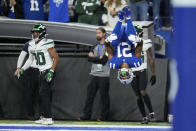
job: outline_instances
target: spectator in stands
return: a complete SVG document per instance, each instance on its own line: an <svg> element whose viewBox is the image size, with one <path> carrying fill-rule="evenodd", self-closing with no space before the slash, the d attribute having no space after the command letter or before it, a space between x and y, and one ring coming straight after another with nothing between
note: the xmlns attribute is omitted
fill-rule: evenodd
<svg viewBox="0 0 196 131"><path fill-rule="evenodd" d="M153 58L151 49L152 45L152 41L149 39L145 40L143 40L142 54L142 62L141 66L134 68L132 68L133 73L135 77L133 77L133 81L132 81L131 85L137 97L137 104L139 109L141 113L143 118L142 120L142 124L148 124L149 120L154 121L155 121L155 114L152 107L151 100L147 93L146 94L147 80L147 60L149 60L150 68L151 68L152 76L150 80L151 84L151 86L155 84L156 83L155 66ZM140 37L142 37L143 33L143 31L141 27L137 26L135 26L137 34ZM144 103L147 107L149 111L149 115L147 117L146 115Z"/></svg>
<svg viewBox="0 0 196 131"><path fill-rule="evenodd" d="M149 4L152 5L153 9L152 7L153 12L152 10L153 13L153 17L154 25L155 30L160 28L160 6L161 0L152 0L149 2L153 4Z"/></svg>
<svg viewBox="0 0 196 131"><path fill-rule="evenodd" d="M162 27L163 25L162 29L171 29L171 5L170 0L163 0L161 3L161 11L162 23Z"/></svg>
<svg viewBox="0 0 196 131"><path fill-rule="evenodd" d="M7 16L11 18L20 19L24 19L24 14L22 2L21 0L2 0L1 2L2 10L2 14L3 16Z"/></svg>
<svg viewBox="0 0 196 131"><path fill-rule="evenodd" d="M75 11L76 0L69 0L68 2L69 14L70 22L77 22L77 15Z"/></svg>
<svg viewBox="0 0 196 131"><path fill-rule="evenodd" d="M39 81L39 72L38 68L36 64L36 61L34 61L29 69L24 73L24 78L23 76L25 83L24 81L25 89L28 90L25 95L25 100L28 106L28 118L31 119L38 119L40 115L39 106L39 97L38 93ZM15 76L17 76L17 73L21 68L24 62L25 58L25 57L29 55L28 49L29 43L31 41L27 41L29 42L26 42L18 58L17 64L17 68L15 72Z"/></svg>
<svg viewBox="0 0 196 131"><path fill-rule="evenodd" d="M105 4L105 0L101 0L101 4L99 9L98 12L98 18L99 16L98 21L98 25L103 26L107 25L105 24L107 23L103 23L102 16L107 14L107 10L104 5Z"/></svg>
<svg viewBox="0 0 196 131"><path fill-rule="evenodd" d="M0 17L2 14L2 7L0 2Z"/></svg>
<svg viewBox="0 0 196 131"><path fill-rule="evenodd" d="M43 3L47 1L45 0L23 0L24 14L24 18L28 20L44 20L44 14Z"/></svg>
<svg viewBox="0 0 196 131"><path fill-rule="evenodd" d="M94 25L98 25L98 9L100 8L101 2L100 0L77 0L76 9L75 7L76 11L77 15L78 13L78 22L80 23L84 23Z"/></svg>
<svg viewBox="0 0 196 131"><path fill-rule="evenodd" d="M68 0L49 0L49 17L48 21L59 22L68 22L70 21L69 17L68 4Z"/></svg>
<svg viewBox="0 0 196 131"><path fill-rule="evenodd" d="M48 0L44 3L43 7L44 5L44 20L47 21L48 21L49 13L49 1Z"/></svg>
<svg viewBox="0 0 196 131"><path fill-rule="evenodd" d="M130 0L130 5L132 14L131 15L133 21L144 21L148 20L148 13L147 15L148 11L148 4L147 0Z"/></svg>
<svg viewBox="0 0 196 131"><path fill-rule="evenodd" d="M82 117L79 118L79 120L90 120L92 112L92 110L94 99L99 88L100 92L102 105L101 108L101 116L98 120L104 121L107 120L109 112L109 78L110 70L106 63L107 63L107 56L105 56L106 51L105 40L106 32L104 28L100 27L101 28L96 29L96 37L99 43L92 47L91 51L89 53L88 61L93 63L89 77L89 83L87 89L87 97L85 102L85 106L83 112L84 113Z"/></svg>
<svg viewBox="0 0 196 131"><path fill-rule="evenodd" d="M127 7L127 4L125 0L108 0L104 3L106 4L104 5L107 9L107 15L103 15L102 20L103 18L103 23L107 24L106 25L111 27L114 28L118 20L118 11L122 10L126 5Z"/></svg>

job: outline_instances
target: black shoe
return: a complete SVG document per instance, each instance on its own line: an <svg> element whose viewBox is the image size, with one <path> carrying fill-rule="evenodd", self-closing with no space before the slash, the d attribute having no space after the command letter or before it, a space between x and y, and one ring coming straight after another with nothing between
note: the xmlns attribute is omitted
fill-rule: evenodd
<svg viewBox="0 0 196 131"><path fill-rule="evenodd" d="M148 117L143 117L142 120L141 124L148 124L149 122L149 121Z"/></svg>
<svg viewBox="0 0 196 131"><path fill-rule="evenodd" d="M153 112L149 113L148 117L151 122L152 122L156 121L155 114L156 113Z"/></svg>
<svg viewBox="0 0 196 131"><path fill-rule="evenodd" d="M77 118L77 120L80 120L78 121L83 120L90 120L90 117L84 116Z"/></svg>

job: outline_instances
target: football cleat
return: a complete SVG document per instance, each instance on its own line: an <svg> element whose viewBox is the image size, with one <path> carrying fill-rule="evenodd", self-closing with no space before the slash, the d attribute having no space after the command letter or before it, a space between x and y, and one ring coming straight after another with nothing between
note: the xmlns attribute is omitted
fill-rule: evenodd
<svg viewBox="0 0 196 131"><path fill-rule="evenodd" d="M149 122L149 121L148 117L143 117L142 120L141 124L148 124Z"/></svg>
<svg viewBox="0 0 196 131"><path fill-rule="evenodd" d="M44 125L53 125L54 123L55 122L51 119L53 118L44 118L41 124Z"/></svg>
<svg viewBox="0 0 196 131"><path fill-rule="evenodd" d="M149 113L148 117L151 122L152 122L156 121L155 114L156 113L153 112Z"/></svg>
<svg viewBox="0 0 196 131"><path fill-rule="evenodd" d="M41 124L43 122L44 118L43 116L40 116L40 119L35 121L36 124Z"/></svg>

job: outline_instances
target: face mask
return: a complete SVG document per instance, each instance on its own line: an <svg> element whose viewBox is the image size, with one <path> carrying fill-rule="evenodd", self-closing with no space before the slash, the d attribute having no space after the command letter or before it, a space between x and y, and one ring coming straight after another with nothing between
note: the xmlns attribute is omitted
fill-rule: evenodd
<svg viewBox="0 0 196 131"><path fill-rule="evenodd" d="M40 39L38 38L39 37L35 38L33 36L32 34L32 39L36 42Z"/></svg>

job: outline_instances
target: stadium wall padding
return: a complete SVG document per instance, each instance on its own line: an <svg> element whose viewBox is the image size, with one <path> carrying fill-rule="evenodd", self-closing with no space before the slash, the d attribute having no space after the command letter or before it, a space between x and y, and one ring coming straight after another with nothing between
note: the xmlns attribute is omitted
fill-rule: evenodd
<svg viewBox="0 0 196 131"><path fill-rule="evenodd" d="M88 77L90 70L92 64L88 63L86 58L75 58L61 57L59 64L56 70L56 76L54 82L52 104L52 110L53 118L57 119L70 120L74 120L78 117L82 116L82 111L84 106L86 95L88 81ZM29 103L31 103L33 98L30 98L33 89L29 89L27 81L25 75L19 80L14 76L14 72L16 68L17 57L5 57L1 56L0 59L1 62L0 67L0 102L3 114L5 119L27 119L28 115ZM141 120L141 116L137 107L136 102L136 98L131 87L120 84L119 80L115 77L117 77L116 71L112 70L110 80L110 111L109 120L137 121ZM166 101L167 85L168 63L168 59L156 59L156 65L157 83L152 87L150 87L150 82L148 85L147 91L151 97L152 103L156 116L159 121L165 121L165 113ZM101 107L99 92L98 92L95 100L93 110L92 119L98 118L100 114L100 105ZM150 76L150 72L148 75Z"/></svg>

